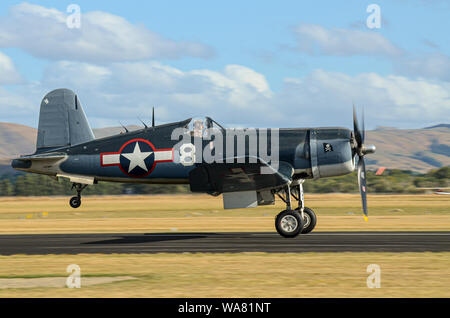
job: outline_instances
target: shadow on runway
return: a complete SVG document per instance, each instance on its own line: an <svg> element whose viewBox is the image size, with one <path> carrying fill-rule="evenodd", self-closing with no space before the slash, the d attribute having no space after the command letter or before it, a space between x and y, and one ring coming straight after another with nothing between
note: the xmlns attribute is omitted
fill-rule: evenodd
<svg viewBox="0 0 450 318"><path fill-rule="evenodd" d="M170 233L164 233L158 234L153 233L149 234L137 235L122 236L119 238L111 239L107 240L95 241L80 243L87 245L99 245L103 244L107 245L109 244L113 245L118 244L132 244L147 243L169 241L199 239L207 238L218 234L214 233L176 233L178 234Z"/></svg>

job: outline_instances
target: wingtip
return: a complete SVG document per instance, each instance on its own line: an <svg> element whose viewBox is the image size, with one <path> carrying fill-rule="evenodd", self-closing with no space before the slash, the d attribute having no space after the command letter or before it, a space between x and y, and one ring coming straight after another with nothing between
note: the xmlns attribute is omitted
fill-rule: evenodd
<svg viewBox="0 0 450 318"><path fill-rule="evenodd" d="M365 214L364 216L365 222L368 222L368 218Z"/></svg>

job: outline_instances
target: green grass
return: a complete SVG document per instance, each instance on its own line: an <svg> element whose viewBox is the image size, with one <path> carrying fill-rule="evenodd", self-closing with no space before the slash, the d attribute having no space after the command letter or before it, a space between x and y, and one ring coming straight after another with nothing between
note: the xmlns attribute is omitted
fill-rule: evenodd
<svg viewBox="0 0 450 318"><path fill-rule="evenodd" d="M79 209L71 209L68 205L68 197L16 197L0 198L0 219L23 219L30 215L34 218L59 219L112 218L161 218L172 217L176 218L201 216L206 217L230 217L275 215L284 209L284 204L278 200L276 205L247 209L223 210L221 197L212 197L204 195L155 195L153 196L85 196L82 205ZM450 214L450 196L440 195L369 195L369 204L370 214L375 216L390 215L416 215L431 214L435 215ZM314 194L306 196L306 206L310 207L321 215L348 215L352 213L357 214L361 211L359 194ZM48 216L43 216L44 212L48 212Z"/></svg>
<svg viewBox="0 0 450 318"><path fill-rule="evenodd" d="M0 256L0 277L67 277L65 270L68 264L78 264L81 269L82 288L78 289L39 287L30 288L0 289L0 297L220 297L361 297L450 297L450 253L303 253L299 254L240 253L234 254L115 254L108 255L96 254L67 255ZM366 271L368 264L378 264L381 269L381 289L368 289L366 283L368 275ZM83 286L83 277L102 277L129 276L137 279L87 286Z"/></svg>
<svg viewBox="0 0 450 318"><path fill-rule="evenodd" d="M203 195L153 195L151 196L95 196L83 198L83 205L77 209L69 208L66 197L12 197L0 198L0 234L5 234L113 232L169 232L174 230L183 232L200 231L273 231L273 218L286 207L278 200L276 205L248 209L226 210L222 209L222 198ZM450 230L450 197L443 195L369 195L369 223L363 222L360 198L358 194L314 194L306 196L306 205L314 210L318 217L317 231L348 230L352 231L365 230Z"/></svg>

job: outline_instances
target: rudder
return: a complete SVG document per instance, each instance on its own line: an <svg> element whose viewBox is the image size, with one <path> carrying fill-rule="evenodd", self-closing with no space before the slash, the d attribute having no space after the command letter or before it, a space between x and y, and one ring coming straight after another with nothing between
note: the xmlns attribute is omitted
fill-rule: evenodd
<svg viewBox="0 0 450 318"><path fill-rule="evenodd" d="M76 94L72 91L68 89L56 89L47 94L42 100L40 110L37 143L37 152L47 149L62 147L67 146L71 146L95 139L94 135L87 120L86 116Z"/></svg>

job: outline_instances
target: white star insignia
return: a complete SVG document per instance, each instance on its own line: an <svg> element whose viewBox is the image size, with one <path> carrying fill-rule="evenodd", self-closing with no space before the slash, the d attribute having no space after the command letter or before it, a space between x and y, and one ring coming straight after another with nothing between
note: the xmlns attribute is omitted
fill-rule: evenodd
<svg viewBox="0 0 450 318"><path fill-rule="evenodd" d="M129 168L128 169L128 173L130 173L134 168L138 166L146 171L148 171L147 167L144 160L152 154L154 153L152 152L141 152L138 142L136 142L134 150L132 153L128 153L124 154L122 152L122 156L123 156L129 160L130 160Z"/></svg>

